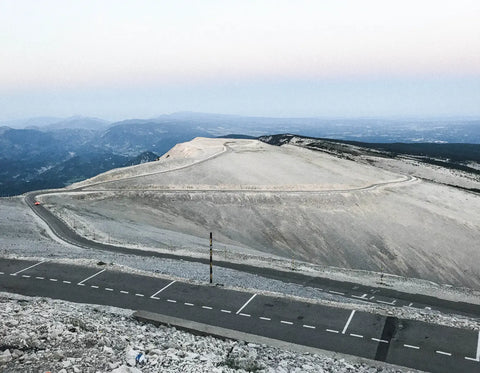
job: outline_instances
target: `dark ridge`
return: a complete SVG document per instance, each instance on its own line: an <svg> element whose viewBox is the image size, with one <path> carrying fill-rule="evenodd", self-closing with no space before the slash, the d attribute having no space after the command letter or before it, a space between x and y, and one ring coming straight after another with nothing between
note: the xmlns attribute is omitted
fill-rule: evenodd
<svg viewBox="0 0 480 373"><path fill-rule="evenodd" d="M279 146L289 143L294 137L299 139L310 140L305 146L311 149L315 149L334 152L340 152L355 155L364 154L395 158L402 155L412 156L419 161L446 168L459 170L475 174L480 174L480 170L468 166L463 163L471 161L480 163L480 144L449 143L445 144L431 143L371 143L331 139L300 136L289 134L278 134L276 135L259 137L259 140L270 144ZM361 152L357 149L346 146L349 145L363 149Z"/></svg>

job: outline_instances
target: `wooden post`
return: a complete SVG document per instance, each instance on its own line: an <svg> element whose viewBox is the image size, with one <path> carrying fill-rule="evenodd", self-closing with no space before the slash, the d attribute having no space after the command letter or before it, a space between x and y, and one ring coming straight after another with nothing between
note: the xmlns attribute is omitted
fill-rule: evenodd
<svg viewBox="0 0 480 373"><path fill-rule="evenodd" d="M210 232L210 284L212 284L213 280L213 270L212 257L213 253L212 244L212 232Z"/></svg>

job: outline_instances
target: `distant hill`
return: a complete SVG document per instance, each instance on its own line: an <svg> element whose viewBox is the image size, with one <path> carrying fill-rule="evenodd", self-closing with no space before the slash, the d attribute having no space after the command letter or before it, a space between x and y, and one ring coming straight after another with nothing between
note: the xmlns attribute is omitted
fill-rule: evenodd
<svg viewBox="0 0 480 373"><path fill-rule="evenodd" d="M70 125L77 127L79 120L84 124L85 118L55 124L39 129L14 129L7 127L0 127L0 196L14 195L37 189L63 187L75 182L80 181L111 169L153 161L173 147L176 143L189 141L198 136L211 137L208 132L182 124L165 124L139 120L131 120L127 122L115 123L106 128L104 123L89 119L88 126L96 129L69 128Z"/></svg>
<svg viewBox="0 0 480 373"><path fill-rule="evenodd" d="M85 117L79 116L75 116L58 121L42 127L43 130L69 129L81 129L94 130L96 131L104 129L109 126L110 122L97 118Z"/></svg>
<svg viewBox="0 0 480 373"><path fill-rule="evenodd" d="M97 118L77 116L68 118L42 117L0 123L0 196L16 194L40 188L61 187L113 168L153 159L152 155L161 156L178 143L189 141L196 137L227 137L241 139L250 139L273 133L297 133L330 141L320 145L334 147L341 143L355 144L389 156L397 154L411 154L426 162L440 166L466 170L471 168L465 161L470 160L478 162L478 147L465 143L480 144L480 121L475 119L409 120L381 119L275 118L182 112L149 119L131 119L113 123ZM139 156L144 153L150 151L150 155ZM449 144L434 144L442 141Z"/></svg>
<svg viewBox="0 0 480 373"><path fill-rule="evenodd" d="M115 153L127 155L135 155L141 152L148 150L152 151L158 154L163 154L178 143L188 141L196 137L212 137L209 132L186 125L182 123L174 123L174 124L139 121L127 121L113 124L99 137L98 146L108 149Z"/></svg>
<svg viewBox="0 0 480 373"><path fill-rule="evenodd" d="M480 175L480 168L471 166L470 163L480 165L480 144L467 144L457 143L447 144L425 143L371 143L331 139L307 137L289 134L280 134L276 135L259 137L259 140L269 144L279 146L297 141L300 139L308 140L303 146L310 149L319 150L335 153L358 155L360 154L380 156L394 158L401 156L408 156L418 161L450 169L454 169L464 171L473 174Z"/></svg>

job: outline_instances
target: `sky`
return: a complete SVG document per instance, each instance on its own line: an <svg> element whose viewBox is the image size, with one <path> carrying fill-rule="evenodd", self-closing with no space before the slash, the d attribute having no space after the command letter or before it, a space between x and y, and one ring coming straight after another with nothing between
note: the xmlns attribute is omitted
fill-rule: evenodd
<svg viewBox="0 0 480 373"><path fill-rule="evenodd" d="M173 1L121 0L0 0L0 121L39 116L60 116L83 115L115 120L130 118L145 118L178 111L188 111L278 117L308 116L329 117L400 116L470 116L480 118L480 0L364 0L360 1L344 0L177 0Z"/></svg>

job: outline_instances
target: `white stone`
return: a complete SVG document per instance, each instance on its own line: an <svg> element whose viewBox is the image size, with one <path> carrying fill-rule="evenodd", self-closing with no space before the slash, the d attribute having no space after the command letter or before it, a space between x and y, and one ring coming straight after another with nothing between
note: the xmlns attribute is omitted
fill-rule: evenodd
<svg viewBox="0 0 480 373"><path fill-rule="evenodd" d="M6 363L12 360L12 357L10 352L7 348L1 355L0 353L0 364L2 363Z"/></svg>
<svg viewBox="0 0 480 373"><path fill-rule="evenodd" d="M142 373L141 370L138 369L134 367L130 367L125 365L123 365L118 368L114 369L111 373Z"/></svg>

